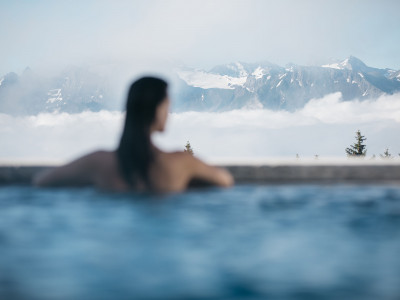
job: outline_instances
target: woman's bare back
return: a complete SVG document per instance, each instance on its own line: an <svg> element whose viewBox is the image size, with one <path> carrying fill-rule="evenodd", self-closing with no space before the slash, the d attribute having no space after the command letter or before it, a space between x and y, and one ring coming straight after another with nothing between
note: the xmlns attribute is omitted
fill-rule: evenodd
<svg viewBox="0 0 400 300"><path fill-rule="evenodd" d="M117 155L115 151L96 151L80 158L66 165L49 170L35 177L34 184L40 186L84 185L93 185L104 190L114 191L145 190L145 186L142 182L138 182L136 186L133 187L126 182L119 171ZM227 187L233 185L233 180L230 174L226 170L208 165L189 154L184 152L175 152L169 153L163 152L157 149L155 153L155 158L149 169L149 178L151 182L151 190L158 192L177 192L185 190L192 179L199 179L215 185Z"/></svg>
<svg viewBox="0 0 400 300"><path fill-rule="evenodd" d="M167 153L158 151L154 161L150 167L149 172L149 176L153 189L164 192L179 191L184 190L187 186L190 179L187 165L190 158L188 158L186 153L181 152ZM105 151L99 151L94 153L93 163L98 166L97 175L95 181L95 185L102 189L113 190L129 190L131 188L119 172L117 157L115 152ZM144 190L145 186L143 182L138 182L134 188L138 190Z"/></svg>

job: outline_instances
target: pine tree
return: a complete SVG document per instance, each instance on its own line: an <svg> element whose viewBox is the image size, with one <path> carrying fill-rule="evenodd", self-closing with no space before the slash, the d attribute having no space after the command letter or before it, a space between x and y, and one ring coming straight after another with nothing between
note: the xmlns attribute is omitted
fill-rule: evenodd
<svg viewBox="0 0 400 300"><path fill-rule="evenodd" d="M392 157L391 153L390 153L388 148L386 148L383 154L380 154L380 157L384 159L391 159Z"/></svg>
<svg viewBox="0 0 400 300"><path fill-rule="evenodd" d="M360 130L357 130L355 138L356 138L356 142L348 148L345 149L345 151L348 157L361 156L365 156L367 151L366 149L366 145L363 142L367 139L361 134Z"/></svg>
<svg viewBox="0 0 400 300"><path fill-rule="evenodd" d="M193 149L192 149L189 141L188 140L185 146L184 152L186 152L192 155L194 155Z"/></svg>

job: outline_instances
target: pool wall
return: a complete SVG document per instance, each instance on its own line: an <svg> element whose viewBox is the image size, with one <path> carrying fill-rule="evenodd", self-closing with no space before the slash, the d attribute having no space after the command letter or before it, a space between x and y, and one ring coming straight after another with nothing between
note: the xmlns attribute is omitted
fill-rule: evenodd
<svg viewBox="0 0 400 300"><path fill-rule="evenodd" d="M393 183L400 184L400 164L325 164L278 164L246 165L224 165L233 175L236 183L255 183L259 184L278 183L342 183L346 182L363 183ZM34 174L52 166L0 166L0 185L19 184L30 184Z"/></svg>

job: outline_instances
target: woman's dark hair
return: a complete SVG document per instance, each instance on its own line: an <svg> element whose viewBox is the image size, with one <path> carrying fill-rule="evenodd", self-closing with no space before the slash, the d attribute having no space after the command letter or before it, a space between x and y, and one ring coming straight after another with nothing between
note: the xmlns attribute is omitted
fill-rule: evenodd
<svg viewBox="0 0 400 300"><path fill-rule="evenodd" d="M130 185L135 185L140 178L148 188L152 186L148 176L149 167L154 158L154 154L151 148L150 132L150 128L155 118L157 106L167 97L167 83L162 79L151 77L143 77L134 82L130 87L127 101L125 123L119 146L117 150L117 154L120 170L124 178Z"/></svg>

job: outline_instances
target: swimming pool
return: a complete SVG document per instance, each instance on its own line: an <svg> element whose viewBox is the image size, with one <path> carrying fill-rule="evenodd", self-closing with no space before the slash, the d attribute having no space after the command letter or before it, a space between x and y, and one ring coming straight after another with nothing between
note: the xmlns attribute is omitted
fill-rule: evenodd
<svg viewBox="0 0 400 300"><path fill-rule="evenodd" d="M400 299L400 187L393 185L240 185L228 190L216 188L165 196L154 196L142 194L118 194L102 193L93 189L39 189L26 186L0 186L0 299L266 299Z"/></svg>

